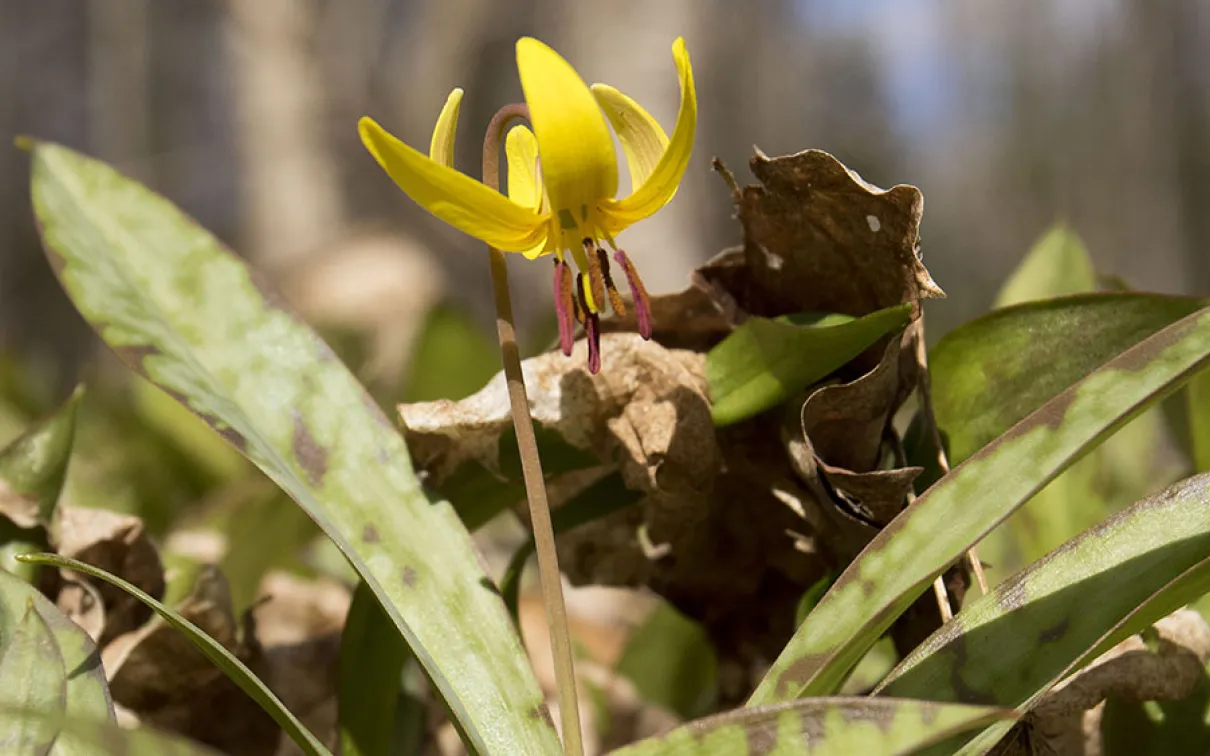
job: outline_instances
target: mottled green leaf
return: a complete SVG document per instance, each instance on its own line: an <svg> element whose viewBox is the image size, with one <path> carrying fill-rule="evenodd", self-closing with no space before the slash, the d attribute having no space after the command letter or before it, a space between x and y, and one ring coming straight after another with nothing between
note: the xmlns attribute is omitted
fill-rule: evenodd
<svg viewBox="0 0 1210 756"><path fill-rule="evenodd" d="M1168 325L1206 306L1204 300L1143 293L1097 293L1024 304L999 310L966 323L943 337L929 353L932 396L937 424L945 440L952 465L963 461L1023 418L1109 360Z"/></svg>
<svg viewBox="0 0 1210 756"><path fill-rule="evenodd" d="M1176 389L1210 359L1210 308L1183 319L1143 341L1038 409L994 442L943 477L877 535L846 570L796 632L750 700L757 705L808 695L825 695L837 689L857 661L893 622L953 561L1070 464L1138 413Z"/></svg>
<svg viewBox="0 0 1210 756"><path fill-rule="evenodd" d="M33 587L4 571L0 571L0 682L0 707L39 711L46 715L101 720L113 718L112 704L98 651L86 633L65 616ZM0 753L26 753L17 743L24 743L29 750L37 743L51 745L51 756L74 756L84 751L57 737L57 728L30 718L0 718Z"/></svg>
<svg viewBox="0 0 1210 756"><path fill-rule="evenodd" d="M1029 301L1056 297L1095 290L1098 281L1090 257L1081 239L1067 225L1059 223L1051 227L1035 243L1001 289L996 302L997 308Z"/></svg>
<svg viewBox="0 0 1210 756"><path fill-rule="evenodd" d="M558 739L541 711L542 696L506 612L478 563L467 532L446 502L430 501L416 480L402 437L322 340L258 285L259 278L209 234L165 200L102 164L57 145L37 144L33 151L33 200L49 259L75 305L119 356L212 425L294 498L337 544L375 594L433 680L472 747L481 753L554 752Z"/></svg>
<svg viewBox="0 0 1210 756"><path fill-rule="evenodd" d="M915 753L918 749L1011 715L1002 709L954 704L931 704L926 702L880 698L835 698L810 699L756 708L745 708L695 721L664 734L612 752L613 756L758 756L762 754L826 756L850 756L857 754L895 756Z"/></svg>
<svg viewBox="0 0 1210 756"><path fill-rule="evenodd" d="M1089 656L1177 609L1206 587L1207 571L1199 567L1210 554L1210 473L1180 483L1121 512L1070 541L967 606L899 664L884 682L880 692L890 696L1025 708Z"/></svg>
<svg viewBox="0 0 1210 756"><path fill-rule="evenodd" d="M406 645L368 587L360 582L353 597L341 638L339 697L339 720L341 735L341 753L345 756L403 756L421 751L426 730L427 706L425 700L403 694L404 666L410 655Z"/></svg>
<svg viewBox="0 0 1210 756"><path fill-rule="evenodd" d="M776 319L751 317L710 351L707 357L707 373L712 401L712 415L717 426L732 424L773 407L794 393L825 377L859 355L883 336L906 325L911 317L912 305L907 303L877 311L857 319L837 314L807 314Z"/></svg>
<svg viewBox="0 0 1210 756"><path fill-rule="evenodd" d="M44 553L20 556L21 560L73 570L94 577L118 588L141 602L157 613L165 622L185 635L196 647L266 711L284 730L304 753L314 756L330 754L324 746L247 666L217 641L172 609L130 583L97 567L55 554Z"/></svg>
<svg viewBox="0 0 1210 756"><path fill-rule="evenodd" d="M52 414L25 432L0 451L0 568L33 583L37 568L15 562L15 554L42 550L47 547L48 531L64 482L75 435L76 411L83 389L78 387L66 402Z"/></svg>

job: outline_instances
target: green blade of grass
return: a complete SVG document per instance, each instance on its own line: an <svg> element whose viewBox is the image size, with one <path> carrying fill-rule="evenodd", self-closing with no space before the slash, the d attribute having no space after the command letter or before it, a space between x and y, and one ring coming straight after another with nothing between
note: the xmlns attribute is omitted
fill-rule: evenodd
<svg viewBox="0 0 1210 756"><path fill-rule="evenodd" d="M417 481L402 437L330 349L217 240L164 199L99 162L52 143L33 145L33 202L47 254L63 286L81 313L123 360L202 418L284 489L325 531L370 587L447 704L472 749L481 753L557 752L558 738L542 711L543 699L519 640L500 601L478 563L468 533L447 503L430 499Z"/></svg>
<svg viewBox="0 0 1210 756"><path fill-rule="evenodd" d="M825 695L837 690L852 667L894 621L945 568L1064 469L1138 413L1173 391L1210 360L1210 307L1184 318L1140 343L1050 401L940 480L872 540L804 621L749 700L755 706L810 695Z"/></svg>
<svg viewBox="0 0 1210 756"><path fill-rule="evenodd" d="M164 621L184 634L196 647L266 711L304 752L312 756L331 756L323 745L252 671L221 644L172 609L123 579L91 565L55 554L43 553L20 555L21 561L70 569L96 578L112 585L140 601L158 614Z"/></svg>

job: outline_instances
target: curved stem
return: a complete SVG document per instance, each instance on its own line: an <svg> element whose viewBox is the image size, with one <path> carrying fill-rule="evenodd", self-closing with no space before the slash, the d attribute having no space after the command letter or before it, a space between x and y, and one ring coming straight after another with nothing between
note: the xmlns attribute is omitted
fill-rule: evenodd
<svg viewBox="0 0 1210 756"><path fill-rule="evenodd" d="M496 305L498 335L527 496L539 570L540 583L547 615L558 695L564 751L568 756L582 756L583 748L572 651L548 500L520 361L509 289L505 256L500 250L489 247L494 298ZM489 124L485 138L482 164L484 184L499 191L499 152L506 128L511 120L528 118L528 108L523 104L513 104L499 110Z"/></svg>

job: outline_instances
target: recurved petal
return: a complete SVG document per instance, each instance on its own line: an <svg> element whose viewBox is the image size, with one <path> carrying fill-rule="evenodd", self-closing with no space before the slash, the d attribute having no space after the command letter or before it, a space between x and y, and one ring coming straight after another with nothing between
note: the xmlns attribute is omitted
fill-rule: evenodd
<svg viewBox="0 0 1210 756"><path fill-rule="evenodd" d="M615 197L617 187L617 166L613 143L600 108L587 86L573 68L550 47L532 38L522 38L516 45L518 68L541 158L543 180L552 211L559 219L561 227L571 230L586 222L590 211L603 199Z"/></svg>
<svg viewBox="0 0 1210 756"><path fill-rule="evenodd" d="M529 250L544 239L546 231L546 219L529 208L523 207L477 181L420 153L388 133L369 117L363 117L359 122L359 133L364 144L378 162L404 192L430 213L468 234L496 248L507 251Z"/></svg>
<svg viewBox="0 0 1210 756"><path fill-rule="evenodd" d="M687 168L695 136L697 108L693 75L689 56L683 38L678 38L672 48L680 80L681 98L676 125L667 148L645 182L630 195L620 200L609 200L600 204L609 232L614 233L654 213L671 199Z"/></svg>
<svg viewBox="0 0 1210 756"><path fill-rule="evenodd" d="M431 140L429 154L431 159L445 166L452 167L454 160L455 139L457 123L464 90L460 88L455 88L451 92L444 105L435 126Z"/></svg>
<svg viewBox="0 0 1210 756"><path fill-rule="evenodd" d="M635 101L615 88L605 84L595 84L590 88L617 135L625 153L631 178L632 189L642 186L653 171L667 148L669 140L663 129L655 119Z"/></svg>

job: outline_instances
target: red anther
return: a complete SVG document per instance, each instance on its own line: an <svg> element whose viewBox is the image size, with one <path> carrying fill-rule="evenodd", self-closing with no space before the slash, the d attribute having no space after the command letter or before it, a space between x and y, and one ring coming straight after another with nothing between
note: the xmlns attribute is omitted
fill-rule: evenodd
<svg viewBox="0 0 1210 756"><path fill-rule="evenodd" d="M642 282L625 252L619 249L615 252L614 259L622 268L626 275L636 310L636 319L639 333L645 339L650 339L652 334L652 323L649 296Z"/></svg>

